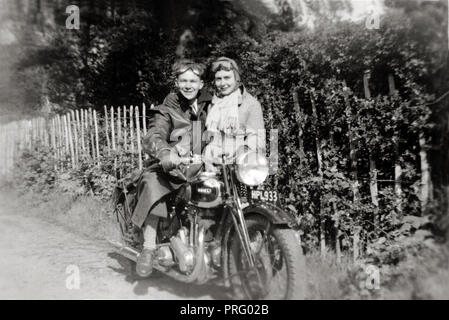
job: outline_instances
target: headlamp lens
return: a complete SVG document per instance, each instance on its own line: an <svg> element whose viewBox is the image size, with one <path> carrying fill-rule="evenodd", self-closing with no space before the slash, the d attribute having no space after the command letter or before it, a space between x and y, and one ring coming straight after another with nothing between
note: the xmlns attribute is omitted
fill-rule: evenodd
<svg viewBox="0 0 449 320"><path fill-rule="evenodd" d="M267 159L262 155L258 153L252 152L248 152L238 157L236 161L237 165L236 170L237 177L239 181L249 186L256 186L261 184L265 181L268 176L269 172L269 168Z"/></svg>

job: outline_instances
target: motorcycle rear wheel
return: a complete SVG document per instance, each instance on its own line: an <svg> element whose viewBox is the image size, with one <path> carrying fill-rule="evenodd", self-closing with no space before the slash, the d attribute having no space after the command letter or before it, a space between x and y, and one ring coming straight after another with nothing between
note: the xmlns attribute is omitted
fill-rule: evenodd
<svg viewBox="0 0 449 320"><path fill-rule="evenodd" d="M257 273L255 269L250 269L238 236L235 232L231 237L228 260L228 267L234 298L256 300L262 299L277 300L301 300L305 298L306 288L306 271L304 255L294 230L273 226L267 229L268 220L260 215L253 215L245 217L252 249L255 254Z"/></svg>
<svg viewBox="0 0 449 320"><path fill-rule="evenodd" d="M121 200L116 203L114 209L116 217L123 243L128 246L132 248L136 249L140 251L142 246L143 241L143 237L142 230L133 225L131 221L132 213L130 212L131 208L131 203L126 203L126 198L122 196Z"/></svg>

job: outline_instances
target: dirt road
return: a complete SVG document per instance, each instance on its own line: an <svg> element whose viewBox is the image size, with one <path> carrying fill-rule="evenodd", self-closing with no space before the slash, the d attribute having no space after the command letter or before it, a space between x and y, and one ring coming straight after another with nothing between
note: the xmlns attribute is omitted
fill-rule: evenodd
<svg viewBox="0 0 449 320"><path fill-rule="evenodd" d="M164 299L227 299L222 288L215 286L199 286L183 284L157 273L152 278L142 279L137 276L134 271L134 264L128 260L116 254L113 249L107 242L84 238L78 234L74 234L64 227L42 219L17 212L12 207L2 202L0 206L0 299Z"/></svg>

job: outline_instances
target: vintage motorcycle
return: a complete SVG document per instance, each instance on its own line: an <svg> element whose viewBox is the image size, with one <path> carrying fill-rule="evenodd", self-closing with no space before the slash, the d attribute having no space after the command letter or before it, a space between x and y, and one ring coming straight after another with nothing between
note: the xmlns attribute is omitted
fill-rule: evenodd
<svg viewBox="0 0 449 320"><path fill-rule="evenodd" d="M168 219L159 219L157 230L157 248L154 261L154 268L165 274L182 282L203 284L214 279L232 290L235 299L303 299L306 292L305 263L301 245L297 217L292 213L280 209L277 205L278 195L276 191L260 189L269 174L268 160L260 154L248 152L242 155L232 163L226 163L225 158L215 172L201 171L170 196L166 203L169 210ZM117 187L115 195L115 211L124 244L113 242L117 252L135 262L141 250L143 241L142 231L131 224L131 216L135 187L124 185ZM184 158L183 163L188 166L195 161L190 158Z"/></svg>

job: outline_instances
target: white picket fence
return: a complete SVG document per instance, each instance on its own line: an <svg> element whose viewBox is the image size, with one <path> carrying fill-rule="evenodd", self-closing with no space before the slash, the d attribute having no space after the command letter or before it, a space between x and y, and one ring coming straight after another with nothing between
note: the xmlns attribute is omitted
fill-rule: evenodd
<svg viewBox="0 0 449 320"><path fill-rule="evenodd" d="M56 161L55 170L64 170L69 167L76 168L83 157L88 157L100 164L103 157L117 150L124 150L136 154L136 163L141 170L143 163L143 159L141 143L141 139L147 132L147 107L143 103L142 106L104 107L104 114L100 116L96 110L88 109L73 110L63 115L58 115L51 117L41 117L11 122L0 126L0 148L1 152L0 165L0 175L5 178L10 177L15 161L22 150L26 148L31 149L40 145L51 147Z"/></svg>

